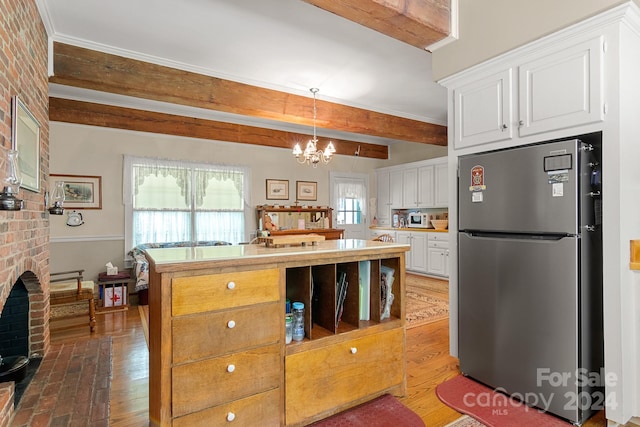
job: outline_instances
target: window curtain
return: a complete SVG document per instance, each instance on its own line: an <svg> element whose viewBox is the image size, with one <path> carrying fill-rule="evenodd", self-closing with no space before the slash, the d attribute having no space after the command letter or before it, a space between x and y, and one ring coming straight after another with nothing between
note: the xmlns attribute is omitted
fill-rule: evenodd
<svg viewBox="0 0 640 427"><path fill-rule="evenodd" d="M340 205L339 201L342 199L355 199L359 200L359 206L364 217L368 213L366 212L367 204L365 203L367 195L365 193L365 186L362 185L362 180L351 180L340 177L340 181L336 183L334 190L334 197L333 206L339 207Z"/></svg>
<svg viewBox="0 0 640 427"><path fill-rule="evenodd" d="M235 244L246 240L246 226L250 210L249 187L250 178L248 168L235 165L211 164L131 156L125 155L124 163L123 196L126 211L125 230L126 247L130 248L140 243L186 241L219 240ZM134 201L144 183L152 177L170 177L174 179L184 203L175 203L181 206L166 206L161 209L147 210L137 210ZM240 201L231 204L210 188L221 183L234 190L231 199Z"/></svg>

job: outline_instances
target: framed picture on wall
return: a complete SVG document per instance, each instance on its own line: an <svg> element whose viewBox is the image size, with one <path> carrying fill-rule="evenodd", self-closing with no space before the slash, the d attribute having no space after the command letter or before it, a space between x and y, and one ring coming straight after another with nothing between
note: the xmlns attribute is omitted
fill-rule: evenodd
<svg viewBox="0 0 640 427"><path fill-rule="evenodd" d="M39 150L40 146L40 124L22 101L16 95L12 99L12 149L18 151L18 165L22 180L21 187L38 193L40 189L40 166L39 162L40 156Z"/></svg>
<svg viewBox="0 0 640 427"><path fill-rule="evenodd" d="M301 181L296 181L296 199L304 201L313 201L317 200L317 182Z"/></svg>
<svg viewBox="0 0 640 427"><path fill-rule="evenodd" d="M289 180L266 179L266 200L289 200Z"/></svg>
<svg viewBox="0 0 640 427"><path fill-rule="evenodd" d="M50 187L54 188L59 180L64 182L63 186L65 194L64 208L81 209L101 209L101 176L67 175L50 174Z"/></svg>

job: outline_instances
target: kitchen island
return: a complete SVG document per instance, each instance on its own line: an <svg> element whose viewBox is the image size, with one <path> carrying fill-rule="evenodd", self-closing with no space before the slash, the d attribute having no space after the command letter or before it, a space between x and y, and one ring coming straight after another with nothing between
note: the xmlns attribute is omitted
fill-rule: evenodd
<svg viewBox="0 0 640 427"><path fill-rule="evenodd" d="M145 252L150 262L149 310L150 388L150 425L175 426L223 425L231 421L240 426L301 426L326 417L386 393L403 396L406 391L405 350L405 256L409 245L359 240L329 240L306 246L268 247L257 245L149 249ZM285 300L304 302L305 339L299 342L285 343ZM338 282L347 282L341 299ZM390 294L381 291L382 284L389 285Z"/></svg>

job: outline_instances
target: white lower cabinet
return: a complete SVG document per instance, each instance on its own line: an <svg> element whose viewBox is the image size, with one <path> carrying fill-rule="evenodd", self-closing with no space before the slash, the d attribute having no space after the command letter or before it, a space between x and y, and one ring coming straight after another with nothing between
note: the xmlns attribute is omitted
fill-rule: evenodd
<svg viewBox="0 0 640 427"><path fill-rule="evenodd" d="M428 273L427 246L428 241L427 236L430 233L422 232L411 232L399 231L396 232L397 242L411 245L411 249L407 252L405 252L406 262L405 260L406 270L423 273Z"/></svg>
<svg viewBox="0 0 640 427"><path fill-rule="evenodd" d="M428 246L427 250L428 258L427 262L429 274L447 277L449 276L449 250L448 233L428 233Z"/></svg>

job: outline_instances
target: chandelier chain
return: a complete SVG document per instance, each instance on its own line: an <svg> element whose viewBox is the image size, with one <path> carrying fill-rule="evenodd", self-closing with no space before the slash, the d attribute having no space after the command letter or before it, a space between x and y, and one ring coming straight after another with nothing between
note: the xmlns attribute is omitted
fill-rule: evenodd
<svg viewBox="0 0 640 427"><path fill-rule="evenodd" d="M319 90L318 88L311 88L310 90L313 94L313 138L309 140L304 151L303 152L299 144L294 145L293 154L299 163L311 165L315 168L321 162L328 164L336 150L332 142L330 141L324 151L317 148L317 125L316 127L317 116L316 95Z"/></svg>

